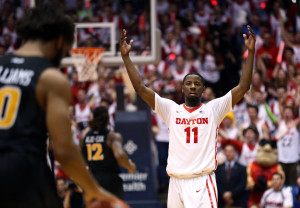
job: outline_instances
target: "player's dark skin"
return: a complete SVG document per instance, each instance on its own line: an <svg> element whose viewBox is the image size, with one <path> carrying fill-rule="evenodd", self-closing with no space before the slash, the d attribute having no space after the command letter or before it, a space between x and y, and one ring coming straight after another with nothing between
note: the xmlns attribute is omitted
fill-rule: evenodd
<svg viewBox="0 0 300 208"><path fill-rule="evenodd" d="M130 79L133 86L138 95L155 111L155 93L152 89L145 86L140 75L138 71L133 64L129 56L130 51L134 40L130 40L128 45L127 40L127 34L126 30L123 30L120 41L120 47L122 58ZM250 26L246 26L250 35L243 34L245 48L248 50L248 56L245 64L243 68L239 83L231 90L232 102L232 107L242 99L244 95L250 88L252 78L253 68L253 62L255 51L255 36ZM185 99L185 105L191 107L195 107L201 105L201 96L205 89L203 82L200 76L196 74L189 74L185 79L183 84L182 91L184 95Z"/></svg>
<svg viewBox="0 0 300 208"><path fill-rule="evenodd" d="M131 39L127 44L127 31L123 29L120 41L120 46L121 54L122 58L130 79L135 90L140 97L153 109L155 109L155 92L151 89L145 86L138 72L132 62L129 56L133 42ZM255 50L255 35L250 26L246 26L250 35L243 34L245 48L249 49L248 50L248 56L240 78L239 84L231 90L232 96L232 107L242 99L244 95L250 88L252 78L253 68L253 62ZM202 83L200 77L192 74L187 76L183 86L182 91L185 96L185 104L190 107L200 106L202 92L204 91L204 86L196 86L197 84L196 79ZM191 80L191 86L190 83L185 82Z"/></svg>
<svg viewBox="0 0 300 208"><path fill-rule="evenodd" d="M203 83L201 79L198 75L190 75L188 76L187 76L184 82L182 87L182 91L184 95L185 99L185 105L191 107L196 107L200 105L201 101L201 96L205 89L205 86L203 86Z"/></svg>

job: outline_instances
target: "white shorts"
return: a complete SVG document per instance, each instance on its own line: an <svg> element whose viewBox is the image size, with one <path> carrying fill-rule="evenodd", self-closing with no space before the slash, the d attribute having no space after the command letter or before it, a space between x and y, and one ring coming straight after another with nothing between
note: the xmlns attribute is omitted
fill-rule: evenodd
<svg viewBox="0 0 300 208"><path fill-rule="evenodd" d="M217 189L215 177L214 173L189 179L183 179L172 177L170 179L168 194L168 200L167 207L170 208L217 208Z"/></svg>

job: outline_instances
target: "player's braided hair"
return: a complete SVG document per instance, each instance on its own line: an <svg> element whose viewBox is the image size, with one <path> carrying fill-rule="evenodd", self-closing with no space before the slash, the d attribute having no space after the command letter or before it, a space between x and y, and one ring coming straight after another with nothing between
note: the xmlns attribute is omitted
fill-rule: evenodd
<svg viewBox="0 0 300 208"><path fill-rule="evenodd" d="M61 35L62 35L64 42L68 44L72 44L74 39L74 23L69 17L65 15L61 9L55 8L49 4L47 4L40 8L36 8L28 10L23 17L18 20L16 24L16 30L19 37L26 41L29 40L39 40L47 42L56 39Z"/></svg>
<svg viewBox="0 0 300 208"><path fill-rule="evenodd" d="M96 107L93 112L93 119L89 122L89 126L90 126L92 130L102 131L103 130L107 127L109 120L109 116L108 111L105 107L101 106L97 107Z"/></svg>

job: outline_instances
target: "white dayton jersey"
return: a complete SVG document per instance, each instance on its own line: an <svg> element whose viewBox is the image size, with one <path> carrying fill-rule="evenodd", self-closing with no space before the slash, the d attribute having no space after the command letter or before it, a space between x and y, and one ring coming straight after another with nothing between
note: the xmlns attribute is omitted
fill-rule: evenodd
<svg viewBox="0 0 300 208"><path fill-rule="evenodd" d="M260 204L262 208L273 208L292 207L293 205L293 199L292 194L290 188L284 188L279 191L275 191L273 188L269 188L271 189L266 190L263 195L261 200Z"/></svg>
<svg viewBox="0 0 300 208"><path fill-rule="evenodd" d="M167 173L171 176L182 178L191 178L210 173L216 169L217 165L216 155L218 127L221 122L228 112L232 111L232 95L230 90L225 96L212 100L206 104L202 104L196 108L190 109L184 104L179 105L171 100L163 98L156 94L155 97L155 112L162 117L169 130L169 152L167 169Z"/></svg>

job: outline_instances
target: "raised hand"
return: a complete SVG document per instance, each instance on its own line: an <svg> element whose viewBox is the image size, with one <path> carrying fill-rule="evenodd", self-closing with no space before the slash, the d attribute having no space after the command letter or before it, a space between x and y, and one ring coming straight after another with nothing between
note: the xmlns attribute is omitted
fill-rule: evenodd
<svg viewBox="0 0 300 208"><path fill-rule="evenodd" d="M123 56L127 56L129 53L131 49L133 43L133 39L132 41L131 39L128 45L126 41L127 39L127 32L124 28L122 31L122 33L120 41L120 47L121 55Z"/></svg>
<svg viewBox="0 0 300 208"><path fill-rule="evenodd" d="M248 39L246 34L243 34L243 36L245 43L246 48L250 51L254 51L255 49L255 43L256 41L254 32L252 30L248 24L247 27L247 28L249 32L249 36Z"/></svg>

